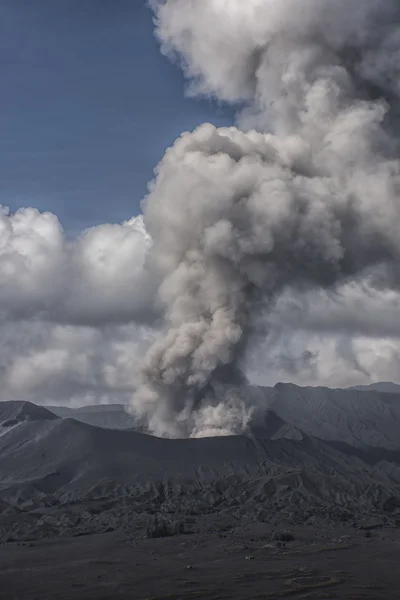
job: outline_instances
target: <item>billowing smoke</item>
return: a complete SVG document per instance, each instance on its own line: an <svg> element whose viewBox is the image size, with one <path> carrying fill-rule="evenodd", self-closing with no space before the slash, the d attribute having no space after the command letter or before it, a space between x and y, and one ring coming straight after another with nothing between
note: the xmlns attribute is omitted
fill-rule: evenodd
<svg viewBox="0 0 400 600"><path fill-rule="evenodd" d="M396 285L400 243L400 167L397 136L398 70L400 55L400 6L397 0L179 0L153 1L157 31L164 53L180 61L191 82L189 93L203 94L239 104L238 127L217 129L206 123L192 133L184 133L166 153L156 172L156 179L143 207L146 228L153 241L148 262L162 277L158 295L165 309L165 335L152 346L143 360L140 385L131 406L157 435L190 436L243 432L252 418L252 402L243 394L238 372L249 341L261 325L259 316L272 308L281 294L288 290L329 289L367 273L375 286Z"/></svg>

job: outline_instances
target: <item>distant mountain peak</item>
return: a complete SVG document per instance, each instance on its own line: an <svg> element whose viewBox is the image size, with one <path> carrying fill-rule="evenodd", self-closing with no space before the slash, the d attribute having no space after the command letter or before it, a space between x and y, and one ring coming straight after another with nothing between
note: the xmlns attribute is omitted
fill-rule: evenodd
<svg viewBox="0 0 400 600"><path fill-rule="evenodd" d="M362 385L354 386L347 388L351 390L368 391L374 391L386 393L393 393L400 394L400 385L392 382L377 382L367 385Z"/></svg>
<svg viewBox="0 0 400 600"><path fill-rule="evenodd" d="M44 407L39 406L27 401L9 401L0 403L0 427L10 427L16 425L21 422L28 421L55 420L59 418L53 413Z"/></svg>

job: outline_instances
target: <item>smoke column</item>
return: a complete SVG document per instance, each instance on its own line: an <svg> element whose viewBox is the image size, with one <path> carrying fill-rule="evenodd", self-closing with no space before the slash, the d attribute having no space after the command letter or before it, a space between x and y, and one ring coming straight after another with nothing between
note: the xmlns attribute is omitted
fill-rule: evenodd
<svg viewBox="0 0 400 600"><path fill-rule="evenodd" d="M143 207L146 228L153 241L148 265L162 277L158 295L165 312L165 333L144 356L139 387L132 401L132 410L157 435L175 437L230 434L245 431L252 414L251 402L242 394L237 369L262 312L273 306L285 288L331 288L349 278L379 272L375 285L396 285L399 250L400 187L397 128L400 45L400 6L397 0L170 0L153 2L157 33L163 52L181 64L191 82L189 92L240 104L236 127L218 129L206 123L192 133L183 133L157 167L155 180Z"/></svg>

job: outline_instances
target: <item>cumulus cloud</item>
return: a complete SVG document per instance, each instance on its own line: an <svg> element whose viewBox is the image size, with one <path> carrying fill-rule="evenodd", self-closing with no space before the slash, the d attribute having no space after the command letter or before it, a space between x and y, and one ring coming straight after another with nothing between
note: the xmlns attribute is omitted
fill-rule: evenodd
<svg viewBox="0 0 400 600"><path fill-rule="evenodd" d="M0 371L2 383L0 394L0 400L28 400L42 404L78 405L104 403L120 403L127 404L135 388L135 365L152 335L148 330L132 325L117 326L113 325L102 328L68 326L35 320L36 321L0 322Z"/></svg>
<svg viewBox="0 0 400 600"><path fill-rule="evenodd" d="M135 388L136 366L139 355L152 333L148 326L157 316L154 291L155 280L146 267L146 255L150 242L140 216L120 224L105 224L86 230L74 240L68 240L56 216L28 207L13 213L3 206L0 210L0 369L2 383L0 400L20 399L44 403L85 404L103 402L128 402Z"/></svg>
<svg viewBox="0 0 400 600"><path fill-rule="evenodd" d="M361 384L368 384L379 381L390 381L399 382L400 356L400 341L394 338L358 336L353 334L336 334L332 332L305 332L297 330L276 332L269 335L263 343L255 344L248 356L246 367L253 383L262 386L273 386L277 381L290 382L305 386L327 386L335 388L348 387Z"/></svg>
<svg viewBox="0 0 400 600"><path fill-rule="evenodd" d="M42 213L32 208L23 208L12 214L4 206L0 211L0 314L6 319L26 319L39 317L44 320L60 323L86 325L101 325L116 322L145 322L154 318L155 308L152 304L154 282L145 266L145 257L150 241L144 229L142 217L136 217L121 224L106 224L88 229L73 241L68 241L56 216L50 213Z"/></svg>
<svg viewBox="0 0 400 600"><path fill-rule="evenodd" d="M368 280L345 283L332 292L324 290L308 290L304 292L287 290L280 296L273 312L264 316L269 329L291 331L301 328L302 330L317 333L322 331L331 334L350 334L354 336L396 338L400 338L400 328L398 319L400 307L400 294L398 290L389 288L377 289L371 286Z"/></svg>

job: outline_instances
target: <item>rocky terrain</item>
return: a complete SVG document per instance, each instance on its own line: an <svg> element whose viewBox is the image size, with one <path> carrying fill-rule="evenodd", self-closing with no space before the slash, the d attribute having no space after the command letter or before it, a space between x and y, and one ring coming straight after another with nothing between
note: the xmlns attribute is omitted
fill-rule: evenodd
<svg viewBox="0 0 400 600"><path fill-rule="evenodd" d="M359 528L366 522L396 525L400 520L400 474L399 401L396 395L372 391L307 389L280 383L273 389L256 391L265 396L266 413L248 436L172 440L156 438L136 431L94 426L70 417L60 418L48 409L28 403L1 403L0 411L0 539L5 542L125 530L142 537L170 536L179 533L219 533L233 530L244 523L277 526L328 526L338 523ZM100 423L102 413L110 426L110 409L88 410ZM116 420L119 427L124 413L121 406Z"/></svg>
<svg viewBox="0 0 400 600"><path fill-rule="evenodd" d="M0 598L55 598L56 579L64 582L61 598L246 598L250 597L349 598L391 598L390 577L397 577L387 554L398 550L400 518L400 395L373 390L338 390L303 388L280 383L272 389L249 389L259 409L249 435L195 439L161 439L136 431L133 417L126 414L123 406L52 410L26 402L5 402L0 404L0 565L2 587ZM361 557L374 563L374 577L369 570L361 578ZM155 585L154 572L163 584Z"/></svg>

